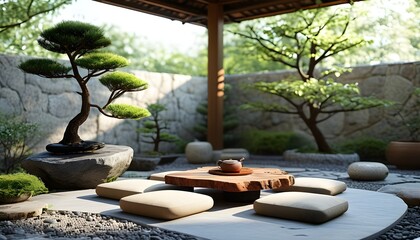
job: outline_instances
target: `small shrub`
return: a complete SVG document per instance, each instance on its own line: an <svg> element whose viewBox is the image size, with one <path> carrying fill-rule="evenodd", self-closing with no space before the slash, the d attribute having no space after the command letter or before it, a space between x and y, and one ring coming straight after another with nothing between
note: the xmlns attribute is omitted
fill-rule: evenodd
<svg viewBox="0 0 420 240"><path fill-rule="evenodd" d="M33 196L49 192L48 190L40 179L33 175L25 173L17 173L11 174L0 175L0 197L16 197L22 194L27 193L31 193Z"/></svg>
<svg viewBox="0 0 420 240"><path fill-rule="evenodd" d="M250 152L255 154L274 155L282 155L285 150L297 148L308 143L309 140L303 138L303 136L292 132L282 132L259 130L250 130L245 133L242 137L243 141L241 145L250 151Z"/></svg>
<svg viewBox="0 0 420 240"><path fill-rule="evenodd" d="M375 161L382 162L386 162L385 153L387 144L388 143L382 140L370 137L363 137L345 141L337 145L337 150L343 153L352 153L356 152L359 156L361 160Z"/></svg>
<svg viewBox="0 0 420 240"><path fill-rule="evenodd" d="M37 135L38 125L25 122L21 120L16 117L4 115L0 113L0 154L2 155L0 161L0 172L10 173L16 170L20 166L20 162L27 157L31 153L29 145L31 141L33 141L35 136Z"/></svg>

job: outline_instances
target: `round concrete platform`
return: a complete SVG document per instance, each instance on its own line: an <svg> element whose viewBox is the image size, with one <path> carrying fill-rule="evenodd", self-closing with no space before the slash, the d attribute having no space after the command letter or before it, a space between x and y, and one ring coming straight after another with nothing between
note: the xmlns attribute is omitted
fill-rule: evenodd
<svg viewBox="0 0 420 240"><path fill-rule="evenodd" d="M253 205L246 203L234 203L224 201L222 192L208 189L196 188L196 192L208 194L214 198L215 204L213 208L205 212L170 221L164 221L123 213L119 207L117 200L111 200L97 197L94 190L85 190L41 195L34 197L38 200L46 201L55 210L63 210L99 213L136 222L209 239L261 239L265 240L278 239L336 239L347 240L373 238L385 232L399 221L407 211L407 205L399 198L394 195L372 191L353 189L347 189L344 193L336 195L347 200L350 208L341 216L323 224L317 225L257 215L253 209ZM271 191L262 191L261 198L273 192Z"/></svg>

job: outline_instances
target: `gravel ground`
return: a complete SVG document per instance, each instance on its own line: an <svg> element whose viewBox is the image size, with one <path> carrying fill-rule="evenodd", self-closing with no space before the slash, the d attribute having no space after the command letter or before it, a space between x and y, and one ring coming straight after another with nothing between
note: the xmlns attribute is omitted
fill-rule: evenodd
<svg viewBox="0 0 420 240"><path fill-rule="evenodd" d="M90 213L62 211L45 211L41 216L23 220L11 221L0 221L0 240L11 239L91 239L99 240L102 239L145 239L164 240L178 239L182 240L186 239L190 240L199 238L189 235L144 225L141 225L128 221ZM417 206L409 208L407 213L401 221L395 226L380 236L375 240L407 239L412 240L420 237L420 207ZM338 171L345 172L348 166L336 165L310 164L306 163L304 164L279 161L278 158L261 157L257 160L249 161L249 164L279 165L281 167L294 167L313 168L328 171ZM345 179L346 184L351 188L365 189L375 191L379 189L383 185L367 182L353 181L349 179ZM157 166L159 171L165 171L177 169L185 169L199 167L195 165L192 166L182 160L166 165ZM408 171L395 169L390 166L390 172L397 173L420 176L420 171Z"/></svg>

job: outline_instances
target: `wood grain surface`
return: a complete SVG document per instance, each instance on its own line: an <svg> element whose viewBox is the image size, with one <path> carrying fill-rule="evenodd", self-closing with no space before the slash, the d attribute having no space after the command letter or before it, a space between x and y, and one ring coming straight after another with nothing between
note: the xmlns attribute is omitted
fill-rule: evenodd
<svg viewBox="0 0 420 240"><path fill-rule="evenodd" d="M289 186L294 184L294 177L281 169L273 168L252 168L252 174L246 175L235 176L210 174L209 170L218 168L213 166L211 167L204 167L166 175L165 180L166 183L180 186L195 187L200 187L211 188L228 192L233 192L256 191L267 189L279 188L283 186Z"/></svg>

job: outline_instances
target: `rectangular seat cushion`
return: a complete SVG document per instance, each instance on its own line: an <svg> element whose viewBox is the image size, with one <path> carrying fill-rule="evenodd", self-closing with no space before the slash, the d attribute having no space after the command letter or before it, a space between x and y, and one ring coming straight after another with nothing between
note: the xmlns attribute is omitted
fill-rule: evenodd
<svg viewBox="0 0 420 240"><path fill-rule="evenodd" d="M167 171L163 172L160 172L151 174L149 178L151 180L165 181L165 176L168 174L182 172L180 171Z"/></svg>
<svg viewBox="0 0 420 240"><path fill-rule="evenodd" d="M137 215L155 218L159 219L170 220L187 216L205 211L213 207L214 202L211 197L203 194L191 192L174 190L161 190L163 191L150 192L128 196L121 199L120 202L120 208L125 212Z"/></svg>
<svg viewBox="0 0 420 240"><path fill-rule="evenodd" d="M256 213L262 215L299 221L318 224L326 222L341 215L348 210L348 204L347 200L334 196L319 194L300 192L283 192L281 193L276 193L257 199L254 203L253 207Z"/></svg>
<svg viewBox="0 0 420 240"><path fill-rule="evenodd" d="M113 182L98 184L95 190L97 195L101 197L119 200L126 196L153 191L173 189L180 190L188 190L191 188L187 188L163 183L165 182L155 180L139 179L128 179L126 180L118 180Z"/></svg>
<svg viewBox="0 0 420 240"><path fill-rule="evenodd" d="M322 194L331 195L336 195L345 191L347 187L346 183L336 180L319 178L303 177L295 178L295 182L293 185L279 188L277 189L272 189L276 192L294 191L301 192L305 192Z"/></svg>

